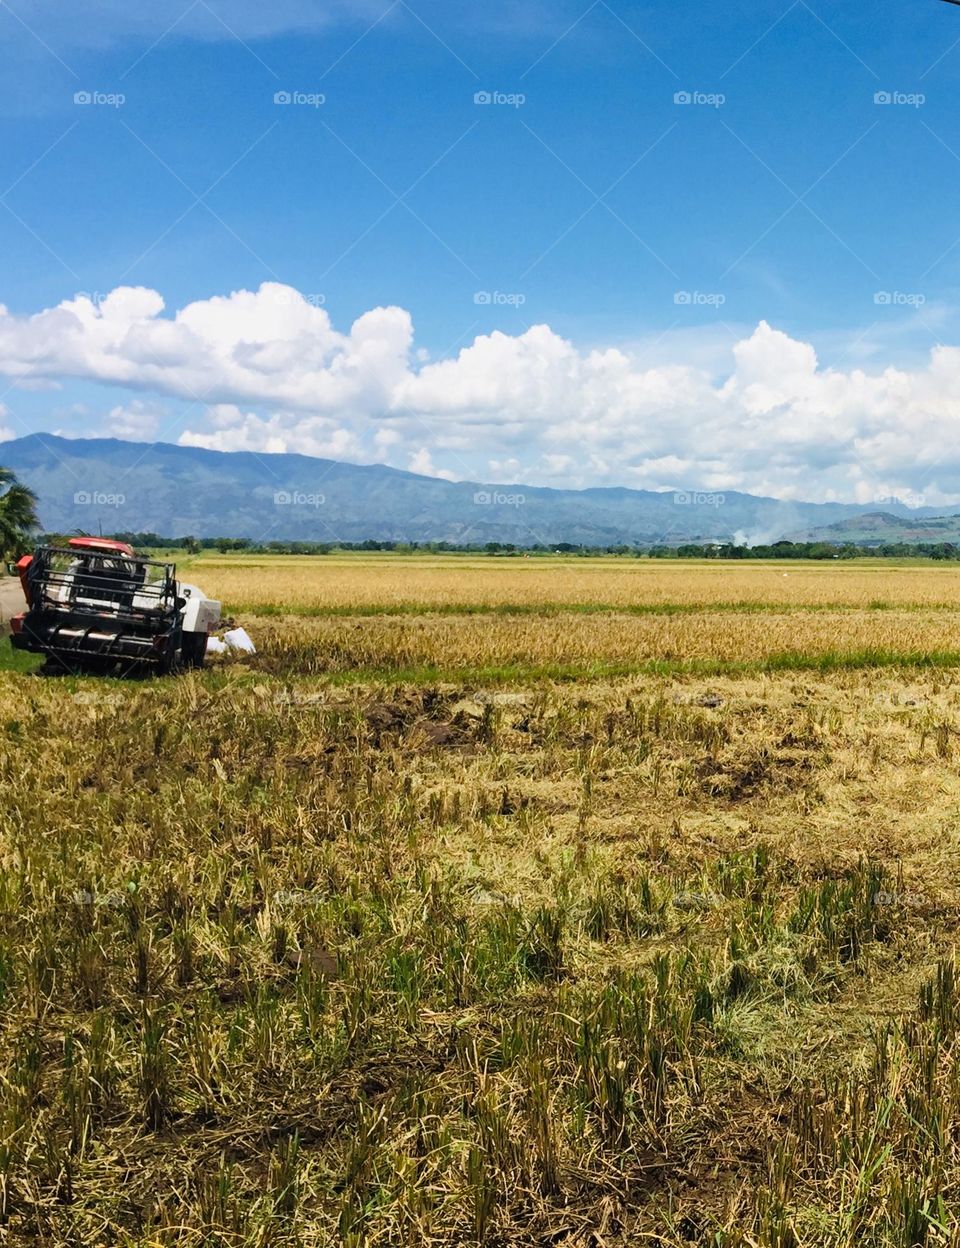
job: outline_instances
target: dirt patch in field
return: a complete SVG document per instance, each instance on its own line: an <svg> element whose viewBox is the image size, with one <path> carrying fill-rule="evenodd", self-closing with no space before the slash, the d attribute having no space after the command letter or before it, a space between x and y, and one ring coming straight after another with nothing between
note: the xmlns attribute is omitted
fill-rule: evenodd
<svg viewBox="0 0 960 1248"><path fill-rule="evenodd" d="M465 748L488 743L503 724L521 733L529 731L529 719L521 713L527 699L524 694L471 694L462 690L407 690L390 700L375 699L364 706L363 717L375 749L387 744L401 744L408 749Z"/></svg>
<svg viewBox="0 0 960 1248"><path fill-rule="evenodd" d="M793 792L807 787L817 768L814 759L808 754L796 751L767 754L764 750L751 757L734 759L724 762L711 757L703 760L699 768L702 792L711 797L725 799L732 803L745 802L764 794Z"/></svg>

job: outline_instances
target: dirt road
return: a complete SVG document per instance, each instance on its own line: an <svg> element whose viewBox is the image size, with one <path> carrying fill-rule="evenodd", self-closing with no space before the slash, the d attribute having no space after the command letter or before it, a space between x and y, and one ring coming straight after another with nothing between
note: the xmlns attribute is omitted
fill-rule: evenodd
<svg viewBox="0 0 960 1248"><path fill-rule="evenodd" d="M6 636L9 631L9 621L11 616L25 609L25 601L19 579L14 577L2 577L0 581L0 636Z"/></svg>

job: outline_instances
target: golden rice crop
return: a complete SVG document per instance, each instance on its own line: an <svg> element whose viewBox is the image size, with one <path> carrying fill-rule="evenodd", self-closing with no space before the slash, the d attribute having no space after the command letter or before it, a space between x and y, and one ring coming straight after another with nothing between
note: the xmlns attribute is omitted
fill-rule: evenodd
<svg viewBox="0 0 960 1248"><path fill-rule="evenodd" d="M255 619L251 623L263 650L262 663L268 668L274 655L280 664L272 670L316 674L374 668L382 671L429 668L455 673L458 669L608 665L639 666L651 662L714 661L720 663L749 663L789 656L857 655L869 650L921 656L928 652L960 650L960 611L850 611L835 612L753 613L696 612L677 615L567 614L555 616L419 615Z"/></svg>
<svg viewBox="0 0 960 1248"><path fill-rule="evenodd" d="M253 610L264 607L322 610L415 608L568 607L599 604L612 608L716 605L726 603L779 607L868 607L875 603L897 606L956 607L960 602L960 571L955 564L908 566L878 560L873 563L820 562L815 564L666 561L645 559L412 557L399 556L229 557L205 556L191 564L191 576L232 606Z"/></svg>

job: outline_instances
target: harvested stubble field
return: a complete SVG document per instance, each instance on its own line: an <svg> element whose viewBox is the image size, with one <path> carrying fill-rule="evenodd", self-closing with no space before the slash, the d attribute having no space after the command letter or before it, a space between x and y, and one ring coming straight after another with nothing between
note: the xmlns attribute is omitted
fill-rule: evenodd
<svg viewBox="0 0 960 1248"><path fill-rule="evenodd" d="M171 681L121 682L2 673L0 859L0 1241L41 1245L567 1245L572 1248L659 1246L950 1245L960 1232L960 986L953 960L960 906L960 683L953 653L960 576L942 568L796 567L797 598L775 597L769 566L662 568L602 561L568 569L479 559L469 576L386 559L293 561L264 569L201 559L190 576L221 595L262 646L258 656Z"/></svg>

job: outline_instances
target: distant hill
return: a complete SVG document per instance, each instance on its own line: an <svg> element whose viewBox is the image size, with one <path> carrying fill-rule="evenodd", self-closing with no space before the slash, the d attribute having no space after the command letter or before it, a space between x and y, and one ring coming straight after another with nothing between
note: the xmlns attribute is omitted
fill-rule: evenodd
<svg viewBox="0 0 960 1248"><path fill-rule="evenodd" d="M35 434L0 445L0 460L38 493L40 518L47 531L151 531L173 536L244 537L254 540L362 541L369 538L395 541L510 542L523 546L554 543L672 545L698 541L765 543L799 531L839 534L825 540L852 540L852 531L842 526L870 519L870 508L851 504L792 503L735 492L658 492L620 488L558 490L515 484L454 483L378 465L358 465L294 454L227 453L161 443L147 444L110 439L68 439L48 434ZM915 525L934 509L914 512L899 506L890 509L895 524ZM871 533L883 527L874 510ZM924 534L933 521L923 520Z"/></svg>
<svg viewBox="0 0 960 1248"><path fill-rule="evenodd" d="M933 543L950 542L960 544L960 513L952 515L925 514L917 512L907 515L873 511L850 517L826 526L789 534L790 541L820 541L834 543L850 542L864 546L901 543Z"/></svg>

